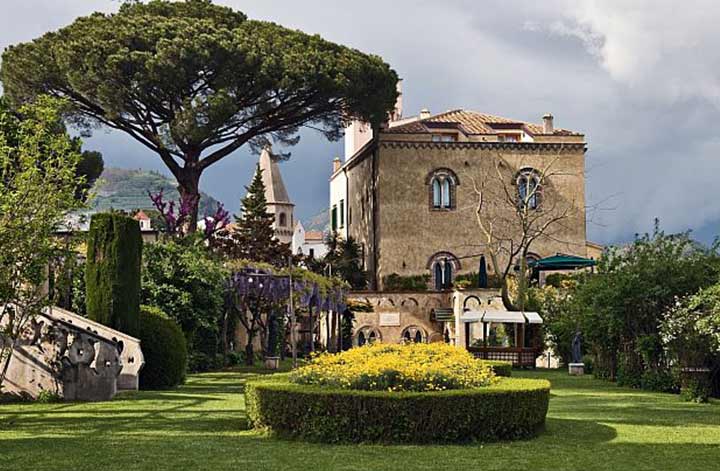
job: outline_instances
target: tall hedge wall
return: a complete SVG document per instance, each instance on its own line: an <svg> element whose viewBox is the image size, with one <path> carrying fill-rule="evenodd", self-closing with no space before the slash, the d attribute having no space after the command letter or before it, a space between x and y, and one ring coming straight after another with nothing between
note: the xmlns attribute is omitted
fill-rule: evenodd
<svg viewBox="0 0 720 471"><path fill-rule="evenodd" d="M544 380L502 378L497 384L484 388L435 392L393 392L338 390L290 383L286 375L273 376L248 382L245 391L248 417L256 428L267 429L279 435L323 442L343 442L414 443L486 441L532 437L543 429L548 408L550 384Z"/></svg>
<svg viewBox="0 0 720 471"><path fill-rule="evenodd" d="M137 336L139 328L142 238L138 221L126 215L115 213L100 213L92 217L87 244L87 259L85 275L87 316L91 319L130 335Z"/></svg>

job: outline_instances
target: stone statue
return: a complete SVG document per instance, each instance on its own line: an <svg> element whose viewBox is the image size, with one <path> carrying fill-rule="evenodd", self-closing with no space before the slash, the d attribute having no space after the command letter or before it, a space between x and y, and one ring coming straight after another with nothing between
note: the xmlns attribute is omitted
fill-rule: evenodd
<svg viewBox="0 0 720 471"><path fill-rule="evenodd" d="M572 341L572 348L571 352L572 356L572 363L582 363L582 336L581 331L577 330L574 337Z"/></svg>

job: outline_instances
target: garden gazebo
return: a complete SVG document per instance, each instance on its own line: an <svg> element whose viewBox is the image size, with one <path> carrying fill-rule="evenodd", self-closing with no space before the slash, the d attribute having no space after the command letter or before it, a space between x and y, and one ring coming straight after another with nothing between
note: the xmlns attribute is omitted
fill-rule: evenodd
<svg viewBox="0 0 720 471"><path fill-rule="evenodd" d="M456 331L459 335L456 339L456 344L464 347L478 358L489 360L499 360L512 362L515 367L534 367L536 359L543 349L542 342L538 337L539 327L544 321L537 312L521 311L509 311L502 309L485 308L477 296L470 295L464 297L461 304L457 306L462 310L456 314ZM473 308L468 307L470 301L476 301L477 306Z"/></svg>

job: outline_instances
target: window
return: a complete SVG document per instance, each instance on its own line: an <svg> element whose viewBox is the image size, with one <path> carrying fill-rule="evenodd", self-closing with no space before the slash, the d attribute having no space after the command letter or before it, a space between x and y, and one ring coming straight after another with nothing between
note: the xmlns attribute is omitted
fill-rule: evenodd
<svg viewBox="0 0 720 471"><path fill-rule="evenodd" d="M427 335L424 329L416 326L408 326L403 332L401 336L403 343L423 343L427 342Z"/></svg>
<svg viewBox="0 0 720 471"><path fill-rule="evenodd" d="M430 200L431 208L437 210L450 210L456 208L455 194L456 196L456 187L459 183L456 175L450 169L439 169L429 173L428 180L430 195Z"/></svg>
<svg viewBox="0 0 720 471"><path fill-rule="evenodd" d="M454 134L435 134L431 137L432 142L456 142L458 137Z"/></svg>
<svg viewBox="0 0 720 471"><path fill-rule="evenodd" d="M428 267L431 271L434 289L438 291L448 290L448 289L452 288L455 274L460 268L460 262L454 255L448 252L440 252L432 256L428 264Z"/></svg>
<svg viewBox="0 0 720 471"><path fill-rule="evenodd" d="M344 200L340 200L339 207L339 215L340 213L339 222L339 228L343 228L345 224L345 209Z"/></svg>
<svg viewBox="0 0 720 471"><path fill-rule="evenodd" d="M337 225L337 206L333 206L331 212L331 228L333 232L337 231L338 226Z"/></svg>
<svg viewBox="0 0 720 471"><path fill-rule="evenodd" d="M540 206L541 200L541 192L542 188L540 184L540 179L538 174L534 169L526 168L521 170L518 174L516 181L518 188L518 204L521 209L527 207L530 209L536 209Z"/></svg>
<svg viewBox="0 0 720 471"><path fill-rule="evenodd" d="M382 341L379 331L370 327L366 326L359 329L354 339L355 346L362 346L366 344L371 344Z"/></svg>
<svg viewBox="0 0 720 471"><path fill-rule="evenodd" d="M287 222L287 218L285 213L280 213L279 216L279 226L284 227L286 226Z"/></svg>
<svg viewBox="0 0 720 471"><path fill-rule="evenodd" d="M313 248L309 248L309 257L314 259L315 257L315 249Z"/></svg>

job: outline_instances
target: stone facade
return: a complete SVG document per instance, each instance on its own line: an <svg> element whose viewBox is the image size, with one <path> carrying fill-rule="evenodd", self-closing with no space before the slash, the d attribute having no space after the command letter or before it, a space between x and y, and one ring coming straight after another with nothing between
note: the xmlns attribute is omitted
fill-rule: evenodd
<svg viewBox="0 0 720 471"><path fill-rule="evenodd" d="M426 291L428 292L355 292L350 295L351 300L368 304L373 307L373 312L355 312L353 344L358 345L361 332L367 339L374 332L374 340L389 343L398 343L409 340L415 341L418 331L421 336L416 339L425 342L455 342L458 334L454 314L445 321L438 320L436 310L453 308L458 292L443 291L439 292ZM496 289L463 291L462 296L473 295L480 299L483 305L501 305L500 294Z"/></svg>
<svg viewBox="0 0 720 471"><path fill-rule="evenodd" d="M572 207L569 216L559 225L555 226L552 237L540 237L531 247L532 254L540 258L562 253L587 257L585 211L585 143L583 134L553 128L551 115L546 116L544 125L524 123L472 112L458 111L389 125L334 172L331 178L331 189L336 179L345 183L345 193L337 191L333 207L342 200L347 206L346 234L355 238L363 250L366 269L370 271L374 289L384 290L383 279L392 273L402 276L433 275L433 265L440 256L451 261L454 274L477 272L480 256L486 252L476 218L477 195L474 190L474 183L497 173L497 165L506 166L511 189L514 175L523 169L540 169L551 167L553 175L543 186L541 210L551 207ZM451 200L446 207L434 208L431 182L434 173L451 176Z"/></svg>
<svg viewBox="0 0 720 471"><path fill-rule="evenodd" d="M272 149L267 147L262 150L259 160L259 166L262 173L262 178L265 188L265 195L267 203L267 209L268 213L273 214L275 218L274 226L275 236L280 242L291 245L293 237L295 224L294 215L294 205L290 199L283 180L276 157L272 153Z"/></svg>

